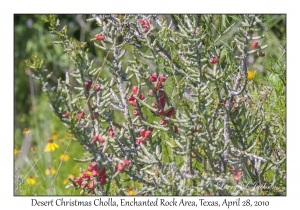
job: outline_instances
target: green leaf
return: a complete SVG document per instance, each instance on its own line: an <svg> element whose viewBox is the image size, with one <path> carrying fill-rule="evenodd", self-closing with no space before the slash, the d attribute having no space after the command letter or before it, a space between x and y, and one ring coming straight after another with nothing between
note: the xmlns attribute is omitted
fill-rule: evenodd
<svg viewBox="0 0 300 210"><path fill-rule="evenodd" d="M222 23L225 29L227 26L227 22L229 25L229 22L227 18L227 15L222 15Z"/></svg>
<svg viewBox="0 0 300 210"><path fill-rule="evenodd" d="M45 23L49 22L49 20L47 16L46 15L42 15L41 18L41 20L45 22Z"/></svg>
<svg viewBox="0 0 300 210"><path fill-rule="evenodd" d="M220 54L220 63L223 63L226 57L227 52L227 48L225 48L227 47L223 48Z"/></svg>
<svg viewBox="0 0 300 210"><path fill-rule="evenodd" d="M239 21L241 20L236 16L228 16L230 17L234 20Z"/></svg>
<svg viewBox="0 0 300 210"><path fill-rule="evenodd" d="M50 21L50 25L53 26L55 25L55 18L53 14L51 15L49 15Z"/></svg>

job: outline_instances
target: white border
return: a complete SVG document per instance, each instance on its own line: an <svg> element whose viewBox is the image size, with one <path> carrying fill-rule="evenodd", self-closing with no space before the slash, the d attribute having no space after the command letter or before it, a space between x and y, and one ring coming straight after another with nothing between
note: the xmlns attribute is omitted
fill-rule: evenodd
<svg viewBox="0 0 300 210"><path fill-rule="evenodd" d="M1 30L1 63L0 67L1 77L0 83L1 97L1 131L5 134L1 139L1 156L0 160L1 171L0 175L1 195L1 208L6 209L16 209L30 208L31 197L13 197L13 166L12 155L13 129L13 24L13 14L18 13L108 13L211 13L287 13L288 62L287 85L288 83L287 106L288 132L287 137L288 141L287 148L288 171L287 178L287 197L254 197L250 200L266 200L270 201L270 209L285 208L292 206L298 206L299 188L299 140L299 128L298 124L299 120L299 91L295 84L299 84L300 74L299 76L300 68L297 62L299 59L298 48L299 44L299 13L297 4L292 1L281 1L276 4L275 1L257 0L246 1L236 0L192 1L188 0L180 1L161 1L156 0L148 1L118 1L114 0L106 1L62 1L55 0L47 1L27 0L25 1L8 1L5 5L1 4L1 16L0 20ZM224 198L211 197L206 199L221 202ZM52 199L52 197L39 197L36 199L43 200ZM80 200L94 200L96 197L88 198L84 198L80 197ZM187 197L196 201L200 197ZM67 199L78 199L78 197L67 197ZM178 209L183 207L168 207ZM66 207L63 209L71 209L71 207ZM209 207L212 209L221 209L219 208ZM116 201L121 198L115 197ZM53 197L54 200L60 197ZM249 197L241 197L244 199Z"/></svg>

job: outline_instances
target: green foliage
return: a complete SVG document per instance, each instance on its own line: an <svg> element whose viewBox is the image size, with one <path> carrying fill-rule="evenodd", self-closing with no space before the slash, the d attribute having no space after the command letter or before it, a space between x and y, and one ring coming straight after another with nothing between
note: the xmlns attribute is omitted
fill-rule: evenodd
<svg viewBox="0 0 300 210"><path fill-rule="evenodd" d="M56 85L51 83L53 71L44 64L45 60L36 54L25 62L40 83L54 114L74 136L72 145L82 148L75 161L97 163L97 171L106 168L105 184L100 182L102 175L83 180L83 185L75 179L71 179L68 188L85 195L126 195L129 188L133 188L141 195L285 195L286 157L286 115L286 82L284 38L284 30L276 28L277 37L270 22L275 21L271 15L178 15L159 17L155 15L93 15L88 21L92 39L82 39L78 41L72 37L67 24L62 24L57 16L52 15L41 17L49 26L54 46L60 45L74 66L74 69L67 68L65 75L59 78ZM268 191L244 187L234 188L242 183L251 185L266 184L275 187ZM39 187L44 192L50 188L52 194L67 193L46 184ZM141 129L149 130L154 129L149 137L142 137ZM104 143L94 142L94 137L100 135L105 139ZM130 166L126 166L124 170L119 168L125 160L130 160ZM251 49L251 41L259 41L259 47ZM158 74L158 82L151 81L150 75ZM254 79L248 77L247 70L254 70ZM138 87L136 96L132 96L133 85ZM127 99L133 97L137 105L133 106ZM161 75L167 75L167 80L159 82ZM172 106L175 110L175 114L167 116ZM257 56L265 49L267 53L265 57ZM221 183L232 188L221 188L217 185ZM94 191L89 188L92 183L97 183ZM133 110L138 110L140 116L134 116ZM68 174L69 167L60 169ZM153 95L147 94L149 90L155 90ZM100 91L94 90L96 85L100 86ZM141 93L145 94L145 99L140 98ZM158 113L161 108L165 116ZM86 173L84 166L81 173Z"/></svg>

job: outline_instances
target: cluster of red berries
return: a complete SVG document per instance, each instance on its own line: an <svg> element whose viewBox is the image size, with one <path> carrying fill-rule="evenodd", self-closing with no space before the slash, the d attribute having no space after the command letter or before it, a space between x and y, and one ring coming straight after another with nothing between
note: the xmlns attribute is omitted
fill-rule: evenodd
<svg viewBox="0 0 300 210"><path fill-rule="evenodd" d="M238 183L240 182L240 178L243 176L243 172L241 171L237 171L236 167L235 166L231 166L230 169L231 172L234 176L234 180L237 184Z"/></svg>
<svg viewBox="0 0 300 210"><path fill-rule="evenodd" d="M89 91L92 85L92 81L90 78L85 84L86 90ZM79 112L77 115L76 119L79 120L80 120L85 116L84 112ZM97 84L96 86L95 84L94 91L99 92L100 90L100 85ZM97 112L96 111L93 115L93 116L95 119L99 117L99 113ZM64 118L65 118L69 116L69 112L67 112L61 116L63 117Z"/></svg>
<svg viewBox="0 0 300 210"><path fill-rule="evenodd" d="M166 104L166 100L165 91L162 85L167 79L167 75L162 75L158 76L156 73L152 73L154 74L150 75L149 79L154 85L156 87L155 90L149 90L148 95L155 95L155 94L157 90L158 96L158 101L152 103L152 107L156 109L156 114L165 117L170 117L175 113L175 109L174 107L170 107L165 113L164 109ZM140 131L140 137L137 138L136 142L138 145L142 143L144 144L146 143L146 139L150 137L152 132L153 128L150 128L146 131L143 127ZM135 106L137 106L137 102L136 100L138 93L138 87L133 85L132 90L132 95L128 96L128 100L130 105ZM139 108L138 110L137 108L133 110L133 114L134 116L138 116L141 114ZM161 124L159 125L164 125L168 124L166 119L161 119L159 123ZM138 96L140 100L144 100L146 96L142 93ZM174 125L174 132L178 133L178 127ZM153 111L150 112L154 113Z"/></svg>
<svg viewBox="0 0 300 210"><path fill-rule="evenodd" d="M92 85L93 82L90 78L85 84L86 90L89 91ZM98 84L97 83L94 87L94 91L97 92L101 91L100 90L100 85Z"/></svg>
<svg viewBox="0 0 300 210"><path fill-rule="evenodd" d="M105 38L104 36L100 34L96 34L95 36L96 40L102 41L106 39Z"/></svg>
<svg viewBox="0 0 300 210"><path fill-rule="evenodd" d="M79 120L80 120L85 116L84 112L79 112L77 115L76 119ZM94 112L93 114L93 118L95 119L99 117L99 113L98 112ZM70 114L67 112L62 116L65 118Z"/></svg>
<svg viewBox="0 0 300 210"><path fill-rule="evenodd" d="M79 120L83 118L85 114L83 113L85 112L79 112L77 115L76 119Z"/></svg>
<svg viewBox="0 0 300 210"><path fill-rule="evenodd" d="M89 91L92 85L92 81L90 78L85 84L86 90ZM85 115L85 113L83 112L79 112L76 117L77 120L81 120ZM94 90L95 92L99 92L101 88L100 89L100 84L99 86L98 84L94 86ZM69 116L69 112L65 112L62 116L62 118L67 118ZM93 115L94 118L98 118L99 117L99 113L97 112L96 111ZM95 108L97 107L93 108L93 110L97 109Z"/></svg>
<svg viewBox="0 0 300 210"><path fill-rule="evenodd" d="M152 105L153 108L157 109L157 114L160 115L165 115L164 108L166 104L165 93L164 89L162 88L160 88L158 92L159 93L158 97L159 95L159 101L161 106L160 108L157 102L153 102ZM170 114L172 113L168 114L170 116L173 114Z"/></svg>
<svg viewBox="0 0 300 210"><path fill-rule="evenodd" d="M148 20L146 19L140 19L139 21L142 26L144 29L144 33L147 33L148 32L150 28L150 24Z"/></svg>
<svg viewBox="0 0 300 210"><path fill-rule="evenodd" d="M121 161L120 161L116 167L115 169L116 171L120 171L120 172L124 171L125 167L126 166L130 166L131 164L131 162L126 159L125 159Z"/></svg>
<svg viewBox="0 0 300 210"><path fill-rule="evenodd" d="M78 186L83 189L89 189L94 190L95 186L95 180L98 179L100 184L103 185L106 183L106 168L104 167L99 170L99 166L98 163L94 162L92 162L87 168L87 170L91 172L91 175L85 172L80 175L82 176L76 177L72 180L72 182L74 186Z"/></svg>
<svg viewBox="0 0 300 210"><path fill-rule="evenodd" d="M152 83L156 83L156 91L158 91L159 101L159 102L161 106L158 105L158 102L156 102L152 103L152 107L156 109L157 109L157 114L163 116L170 117L175 113L175 109L172 105L169 110L165 112L164 109L164 108L166 104L165 91L163 87L162 88L162 83L166 81L167 77L166 75L162 75L158 77L156 73L153 73L149 78ZM161 119L159 123L161 125L165 125L167 124L167 120L165 119ZM148 94L150 95L154 95L155 91L154 90L150 90ZM174 126L174 132L177 133L178 131L178 127L176 126ZM159 81L158 79L159 77Z"/></svg>
<svg viewBox="0 0 300 210"><path fill-rule="evenodd" d="M146 143L146 139L150 137L153 130L153 128L148 128L148 130L146 130L143 128L141 128L140 131L140 136L141 137L137 138L136 142L138 145L142 143L144 144Z"/></svg>
<svg viewBox="0 0 300 210"><path fill-rule="evenodd" d="M112 128L109 128L108 130L109 136L113 137L115 134Z"/></svg>
<svg viewBox="0 0 300 210"><path fill-rule="evenodd" d="M211 64L215 64L219 62L220 60L220 58L217 58L213 57L209 59L211 60L209 61Z"/></svg>
<svg viewBox="0 0 300 210"><path fill-rule="evenodd" d="M156 85L156 90L159 90L162 84L162 83L166 81L167 77L168 76L164 75L159 76L159 82L158 79L158 75L155 73L154 73L150 76L149 80L150 78L150 81L154 83L157 82Z"/></svg>
<svg viewBox="0 0 300 210"><path fill-rule="evenodd" d="M102 152L103 150L103 145L100 145L105 143L105 140L101 135L97 136L97 135L93 137L93 141L98 147L99 145L99 151Z"/></svg>
<svg viewBox="0 0 300 210"><path fill-rule="evenodd" d="M138 88L137 86L133 86L132 89L132 94L134 95L130 95L128 98L128 100L130 104L131 105L135 107L137 106L137 104L135 96L136 96L138 92ZM144 100L145 98L145 96L142 92L139 96L140 101L141 100ZM141 113L139 113L138 109L135 109L138 110L134 112L137 112L133 114L136 116L137 116Z"/></svg>
<svg viewBox="0 0 300 210"><path fill-rule="evenodd" d="M257 42L259 41L253 41L251 45L252 49L256 49L257 48L259 43ZM257 52L258 55L262 57L266 56L265 55L265 52L264 51L261 51Z"/></svg>
<svg viewBox="0 0 300 210"><path fill-rule="evenodd" d="M99 136L95 136L93 137L94 141L94 143L100 142L103 143L105 142L104 138L100 135Z"/></svg>

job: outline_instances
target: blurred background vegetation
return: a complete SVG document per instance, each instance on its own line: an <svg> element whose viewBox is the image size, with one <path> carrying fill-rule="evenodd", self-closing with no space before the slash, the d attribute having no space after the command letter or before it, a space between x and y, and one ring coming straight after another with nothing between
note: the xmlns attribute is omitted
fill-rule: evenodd
<svg viewBox="0 0 300 210"><path fill-rule="evenodd" d="M15 163L19 163L22 156L24 163L15 168L15 175L17 179L26 177L25 184L18 193L22 195L39 194L46 194L55 174L50 169L50 174L47 175L47 169L53 168L56 171L60 162L59 156L64 152L68 142L67 131L57 117L53 114L45 96L41 89L40 83L32 78L30 71L26 66L24 60L32 57L33 53L37 53L38 57L45 59L45 65L48 70L53 71L51 79L52 85L56 85L58 77L64 78L64 74L74 67L69 58L60 45L53 45L54 36L49 33L48 27L41 19L41 15L22 14L14 16L14 143ZM251 94L258 97L265 93L267 87L269 96L265 109L270 111L266 114L270 121L277 124L279 135L285 142L286 134L286 15L282 14L264 15L267 28L266 37L261 41L261 45L267 44L266 55L264 58L249 58L249 67L255 71L255 78L250 86ZM89 40L97 34L99 30L94 22L86 22L86 19L92 17L89 15L81 14L79 15L70 14L66 15L56 15L60 20L61 25L68 25L68 35L74 39L87 42L87 46L89 49L90 58L94 60L95 64L100 66L104 56L101 51L95 49L94 45ZM71 143L70 148L68 150L69 159L63 164L54 185L56 190L50 194L62 195L79 194L71 189L64 189L65 182L68 176L78 176L80 172L80 167L84 168L85 164L79 164L72 160L72 158L80 158L83 150L79 144ZM47 142L51 138L58 144L59 148L53 152L41 157ZM30 142L28 151L24 151L24 141ZM172 15L161 15L168 19L172 19ZM36 166L32 165L37 161L40 156L42 161L38 161ZM27 128L30 132L23 132ZM218 21L218 15L216 15L216 21ZM224 37L225 40L231 37ZM29 177L35 180L28 180ZM109 73L104 71L104 75ZM26 175L30 170L30 174ZM39 185L39 187L33 187Z"/></svg>

